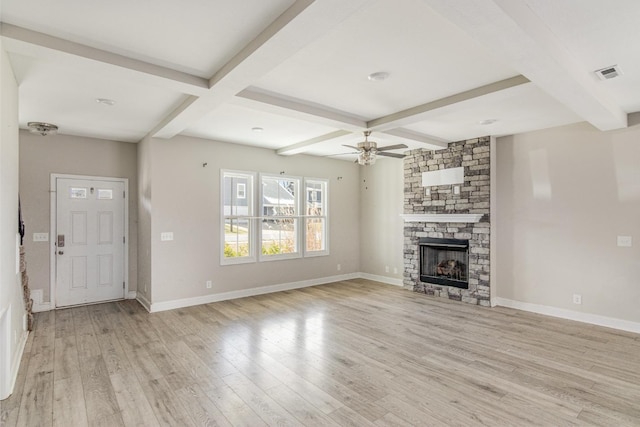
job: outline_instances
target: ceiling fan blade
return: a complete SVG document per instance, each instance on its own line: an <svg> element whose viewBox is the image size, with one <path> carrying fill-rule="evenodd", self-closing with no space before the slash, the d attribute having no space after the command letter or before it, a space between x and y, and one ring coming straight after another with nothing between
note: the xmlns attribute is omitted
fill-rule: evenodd
<svg viewBox="0 0 640 427"><path fill-rule="evenodd" d="M383 152L377 152L376 155L377 155L388 157L399 158L403 158L406 156L402 154L391 153Z"/></svg>
<svg viewBox="0 0 640 427"><path fill-rule="evenodd" d="M342 144L342 146L346 147L360 151L361 149L357 147L352 146L350 145Z"/></svg>
<svg viewBox="0 0 640 427"><path fill-rule="evenodd" d="M397 145L393 145L382 147L377 148L377 151L393 150L397 149L408 148L408 146L404 144L395 144Z"/></svg>

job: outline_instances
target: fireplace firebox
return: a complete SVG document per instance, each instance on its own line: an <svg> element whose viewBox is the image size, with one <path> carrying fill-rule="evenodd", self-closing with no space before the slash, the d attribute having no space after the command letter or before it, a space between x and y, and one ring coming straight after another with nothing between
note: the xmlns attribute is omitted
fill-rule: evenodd
<svg viewBox="0 0 640 427"><path fill-rule="evenodd" d="M419 238L420 258L420 281L433 284L440 285L451 286L464 289L468 289L469 246L469 240L451 239L427 238Z"/></svg>

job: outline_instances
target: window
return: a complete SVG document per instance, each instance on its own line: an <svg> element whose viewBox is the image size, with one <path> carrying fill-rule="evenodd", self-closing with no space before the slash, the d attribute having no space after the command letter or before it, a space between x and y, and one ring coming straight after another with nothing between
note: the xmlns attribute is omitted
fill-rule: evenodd
<svg viewBox="0 0 640 427"><path fill-rule="evenodd" d="M254 219L253 188L254 174L241 172L227 171L222 171L222 201L223 211L222 232L223 238L222 264L233 264L245 262L254 262L256 258L255 254Z"/></svg>
<svg viewBox="0 0 640 427"><path fill-rule="evenodd" d="M223 235L221 261L222 265L311 256L328 255L328 180L261 174L256 180L257 174L248 172L221 170L221 203L222 209L221 234Z"/></svg>
<svg viewBox="0 0 640 427"><path fill-rule="evenodd" d="M305 203L305 253L307 256L314 255L324 255L328 254L327 236L327 209L326 196L328 183L326 180L312 179L305 179L304 183L307 197Z"/></svg>
<svg viewBox="0 0 640 427"><path fill-rule="evenodd" d="M291 177L261 175L261 209L263 216L261 220L261 259L271 259L297 257L301 256L301 251L299 245L299 229L300 217L298 196L300 184L300 179Z"/></svg>
<svg viewBox="0 0 640 427"><path fill-rule="evenodd" d="M246 199L246 184L241 182L240 181L237 185L237 199Z"/></svg>

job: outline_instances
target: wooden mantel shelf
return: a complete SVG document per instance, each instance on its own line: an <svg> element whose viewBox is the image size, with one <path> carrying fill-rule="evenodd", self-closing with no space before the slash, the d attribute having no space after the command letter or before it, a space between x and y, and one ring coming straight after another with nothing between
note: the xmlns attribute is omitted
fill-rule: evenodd
<svg viewBox="0 0 640 427"><path fill-rule="evenodd" d="M478 223L483 216L483 214L401 214L401 216L405 222L420 222L443 223Z"/></svg>

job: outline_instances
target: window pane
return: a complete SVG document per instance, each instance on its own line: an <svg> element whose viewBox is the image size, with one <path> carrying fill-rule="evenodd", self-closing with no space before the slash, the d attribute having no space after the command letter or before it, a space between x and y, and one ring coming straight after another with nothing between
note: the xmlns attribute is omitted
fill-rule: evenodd
<svg viewBox="0 0 640 427"><path fill-rule="evenodd" d="M235 216L251 215L249 208L250 193L247 198L247 189L250 192L250 185L249 181L250 177L233 175L224 175L224 210L223 214L226 216L230 215Z"/></svg>
<svg viewBox="0 0 640 427"><path fill-rule="evenodd" d="M324 182L314 181L306 181L306 210L305 214L312 216L324 216L325 214L324 204L326 187Z"/></svg>
<svg viewBox="0 0 640 427"><path fill-rule="evenodd" d="M262 203L264 216L285 216L296 215L296 202L297 180L263 177L262 180L262 194L263 198Z"/></svg>
<svg viewBox="0 0 640 427"><path fill-rule="evenodd" d="M242 219L230 219L226 218L224 224L225 229L224 252L224 257L227 258L247 257L251 255L250 247L250 241L249 237L251 232L251 225L250 220L241 218Z"/></svg>
<svg viewBox="0 0 640 427"><path fill-rule="evenodd" d="M298 252L296 235L297 237L298 219L281 218L273 219L264 219L262 222L262 254L267 255L288 254Z"/></svg>
<svg viewBox="0 0 640 427"><path fill-rule="evenodd" d="M326 249L325 238L325 219L317 218L311 219L306 219L306 251L310 252L313 251L323 251Z"/></svg>

